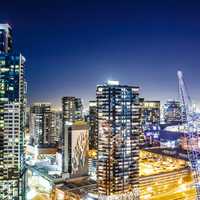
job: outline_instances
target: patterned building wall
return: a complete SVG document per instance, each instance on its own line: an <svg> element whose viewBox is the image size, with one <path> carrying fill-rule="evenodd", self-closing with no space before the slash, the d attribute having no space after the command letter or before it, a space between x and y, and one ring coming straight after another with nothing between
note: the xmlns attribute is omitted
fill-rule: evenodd
<svg viewBox="0 0 200 200"><path fill-rule="evenodd" d="M76 176L87 175L88 173L88 159L89 141L89 135L88 128L82 128L84 129L75 130L77 129L72 129L72 133L71 152L72 153L71 158L71 163L72 167L71 176Z"/></svg>

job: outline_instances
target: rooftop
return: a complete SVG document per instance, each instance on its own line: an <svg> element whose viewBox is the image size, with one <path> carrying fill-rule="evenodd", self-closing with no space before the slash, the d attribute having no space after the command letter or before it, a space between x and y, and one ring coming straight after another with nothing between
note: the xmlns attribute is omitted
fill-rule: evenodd
<svg viewBox="0 0 200 200"><path fill-rule="evenodd" d="M7 23L3 24L0 24L0 29L6 30L11 29L11 26Z"/></svg>

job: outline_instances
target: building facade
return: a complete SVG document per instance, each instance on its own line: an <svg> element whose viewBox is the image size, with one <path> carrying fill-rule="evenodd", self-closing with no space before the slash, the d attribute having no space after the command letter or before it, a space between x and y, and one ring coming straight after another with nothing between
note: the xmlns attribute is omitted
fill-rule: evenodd
<svg viewBox="0 0 200 200"><path fill-rule="evenodd" d="M88 125L84 122L82 121L78 121L74 123L66 123L65 125L63 141L62 156L63 154L63 173L66 177L68 176L72 178L84 176L88 176L88 161L89 141L89 130Z"/></svg>
<svg viewBox="0 0 200 200"><path fill-rule="evenodd" d="M62 127L63 129L62 122L62 112L58 110L52 110L51 113L51 140L53 144L59 143L57 144L61 143L62 131L63 130Z"/></svg>
<svg viewBox="0 0 200 200"><path fill-rule="evenodd" d="M181 124L183 120L182 117L182 110L181 105L179 101L172 100L168 100L164 106L164 121L166 124L173 125Z"/></svg>
<svg viewBox="0 0 200 200"><path fill-rule="evenodd" d="M144 101L143 114L145 125L146 127L147 125L147 128L153 125L157 125L156 126L160 124L160 101Z"/></svg>
<svg viewBox="0 0 200 200"><path fill-rule="evenodd" d="M139 140L141 132L141 105L139 99L139 87L121 85L116 81L111 81L106 84L97 86L96 96L97 100L98 126L98 145L97 168L97 179L99 198L102 199L138 199L139 170Z"/></svg>
<svg viewBox="0 0 200 200"><path fill-rule="evenodd" d="M5 24L6 25L0 25L0 200L21 200L25 198L24 175L25 168L24 163L25 159L24 152L24 140L25 122L26 90L24 72L24 68L25 58L20 54L16 54L11 52L12 42L11 33L11 29L9 25Z"/></svg>
<svg viewBox="0 0 200 200"><path fill-rule="evenodd" d="M159 135L160 125L160 101L144 101L143 104L143 114L142 119L143 117L143 122L142 124L145 136L145 143L152 144L154 143L154 139L158 139Z"/></svg>
<svg viewBox="0 0 200 200"><path fill-rule="evenodd" d="M89 147L90 149L94 149L97 150L97 102L95 101L90 101L89 104Z"/></svg>
<svg viewBox="0 0 200 200"><path fill-rule="evenodd" d="M62 98L62 103L63 119L63 125L66 122L73 122L78 120L82 120L82 112L83 108L81 99L79 98L67 96Z"/></svg>
<svg viewBox="0 0 200 200"><path fill-rule="evenodd" d="M39 145L37 146L51 145L56 143L55 138L55 133L53 128L52 127L52 119L51 104L49 103L35 103L31 106L30 113L30 124L31 138L31 142L30 140L31 145Z"/></svg>

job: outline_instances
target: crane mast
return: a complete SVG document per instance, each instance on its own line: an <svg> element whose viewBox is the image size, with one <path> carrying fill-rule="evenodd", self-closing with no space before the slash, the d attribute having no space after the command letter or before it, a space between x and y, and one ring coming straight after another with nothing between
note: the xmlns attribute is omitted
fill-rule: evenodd
<svg viewBox="0 0 200 200"><path fill-rule="evenodd" d="M184 137L186 137L187 143L187 151L188 159L190 163L190 166L192 170L193 178L195 183L196 195L196 200L200 200L200 154L197 150L194 144L193 144L195 140L198 140L198 136L199 132L198 129L196 113L194 111L191 98L190 98L187 86L185 83L182 71L178 71L177 73L179 89L179 96L182 107L182 119L185 123L185 130Z"/></svg>

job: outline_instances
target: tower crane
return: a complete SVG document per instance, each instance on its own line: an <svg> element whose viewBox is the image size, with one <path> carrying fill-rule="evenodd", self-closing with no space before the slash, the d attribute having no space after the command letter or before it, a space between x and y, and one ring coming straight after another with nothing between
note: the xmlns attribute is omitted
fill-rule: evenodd
<svg viewBox="0 0 200 200"><path fill-rule="evenodd" d="M179 88L179 96L182 107L182 119L185 123L185 133L184 137L186 137L187 145L187 152L188 158L192 172L195 185L196 193L196 200L200 200L200 152L198 152L194 143L195 140L198 140L199 129L197 121L197 116L193 108L192 100L191 99L184 79L183 72L181 71L177 71L178 82Z"/></svg>

